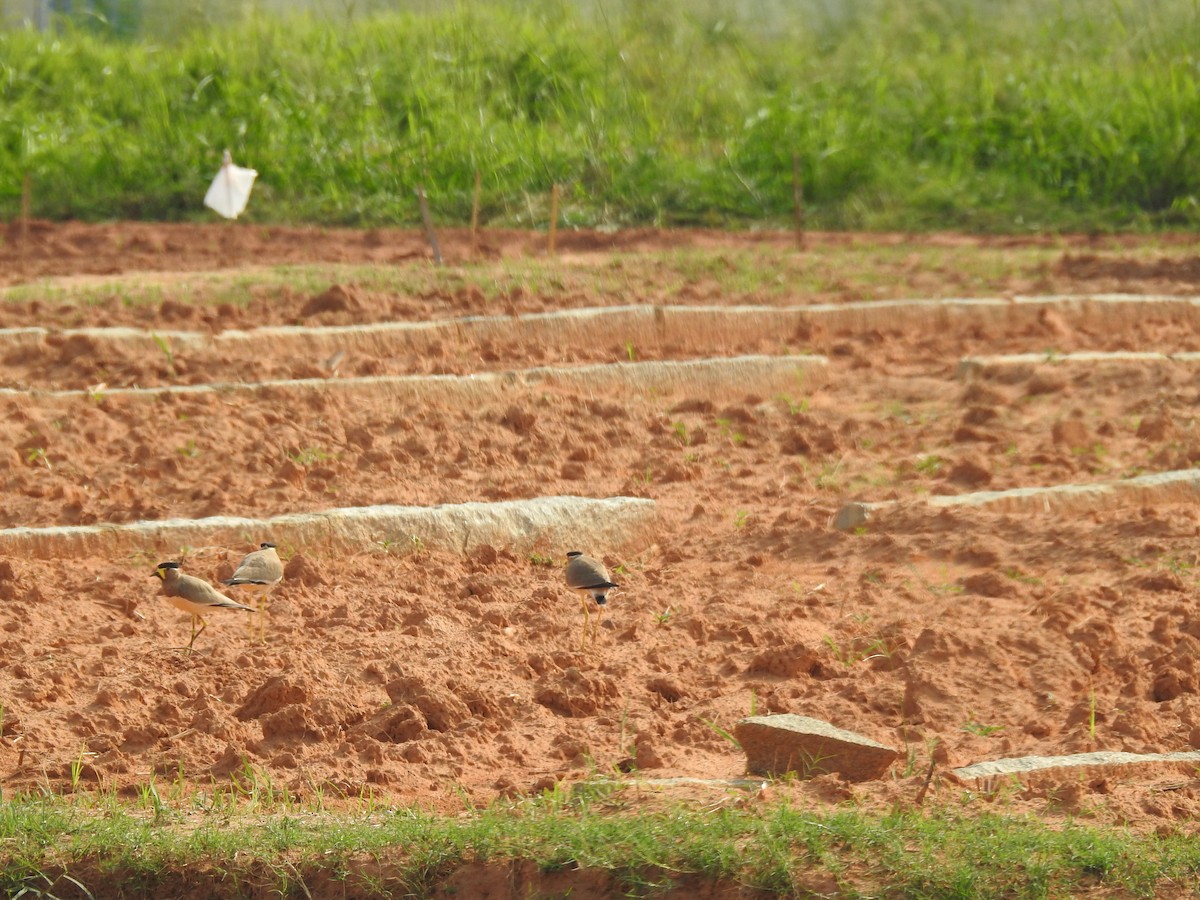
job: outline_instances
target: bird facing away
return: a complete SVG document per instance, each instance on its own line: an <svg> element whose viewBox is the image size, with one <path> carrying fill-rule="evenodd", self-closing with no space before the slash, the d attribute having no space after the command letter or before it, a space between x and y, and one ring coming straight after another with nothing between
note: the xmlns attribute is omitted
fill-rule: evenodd
<svg viewBox="0 0 1200 900"><path fill-rule="evenodd" d="M161 562L151 575L163 581L163 593L173 606L192 615L192 634L187 649L192 650L195 640L208 626L202 615L215 608L235 609L253 612L252 608L234 601L203 580L180 572L180 562ZM197 621L201 627L197 630Z"/></svg>
<svg viewBox="0 0 1200 900"><path fill-rule="evenodd" d="M579 593L585 616L583 634L581 640L581 651L586 644L588 627L590 619L590 608L587 602L588 596L601 608L606 604L608 592L619 586L612 582L607 569L601 562L578 551L570 551L567 555L568 560L565 571L567 586Z"/></svg>
<svg viewBox="0 0 1200 900"><path fill-rule="evenodd" d="M252 552L244 557L231 577L222 581L224 585L238 587L244 591L259 594L258 611L264 614L259 620L260 638L265 627L266 610L270 592L282 579L284 574L284 566L277 553L275 543L261 542L259 550Z"/></svg>

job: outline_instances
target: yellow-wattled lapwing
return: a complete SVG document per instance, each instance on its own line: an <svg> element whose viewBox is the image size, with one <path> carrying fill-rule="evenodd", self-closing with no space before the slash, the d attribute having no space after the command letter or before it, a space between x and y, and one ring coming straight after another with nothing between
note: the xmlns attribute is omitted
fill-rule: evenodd
<svg viewBox="0 0 1200 900"><path fill-rule="evenodd" d="M172 561L160 563L151 575L163 581L163 593L173 606L192 615L192 634L187 649L191 651L195 640L208 626L202 615L215 608L243 610L253 612L252 608L236 602L223 594L202 579L185 574L180 571L180 563ZM198 621L201 628L195 628Z"/></svg>
<svg viewBox="0 0 1200 900"><path fill-rule="evenodd" d="M221 582L227 586L237 587L244 591L259 595L257 607L261 615L259 619L259 638L263 638L269 595L272 589L283 579L284 567L273 542L261 542L259 550L247 554L241 561L231 577Z"/></svg>
<svg viewBox="0 0 1200 900"><path fill-rule="evenodd" d="M585 616L583 632L581 639L581 651L586 644L588 627L590 620L589 598L602 608L607 602L608 593L619 586L611 581L608 570L601 562L578 551L570 551L567 555L568 560L565 571L567 586L579 593Z"/></svg>

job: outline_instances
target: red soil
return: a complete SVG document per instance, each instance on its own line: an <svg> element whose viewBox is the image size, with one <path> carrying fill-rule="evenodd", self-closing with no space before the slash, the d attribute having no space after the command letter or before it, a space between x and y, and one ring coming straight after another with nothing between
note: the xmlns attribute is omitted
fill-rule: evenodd
<svg viewBox="0 0 1200 900"><path fill-rule="evenodd" d="M242 613L213 614L194 654L181 653L189 621L160 598L150 571L181 548L155 545L130 558L0 559L0 787L70 790L73 766L84 787L134 790L152 777L205 786L253 771L301 799L365 796L445 810L633 766L645 777L735 778L744 759L720 733L754 709L812 715L894 746L914 760L881 783L773 785L749 800L789 791L813 803L913 803L934 753L938 764L927 802L956 802L967 793L948 768L991 758L1102 749L1155 752L1200 748L1200 618L1194 605L1200 515L1192 498L1068 513L961 509L932 514L919 503L925 495L1092 481L1191 466L1200 455L1195 370L1167 364L1137 368L1033 366L967 386L953 375L964 354L1092 349L1197 350L1194 317L1151 313L1119 327L1066 311L1021 324L959 320L938 328L882 320L875 329L820 329L714 353L809 351L830 355L830 383L809 396L615 401L554 390L519 409L507 401L455 409L370 398L342 405L321 394L288 408L254 395L49 400L34 393L0 398L0 526L15 527L229 514L255 516L379 503L431 504L568 494L654 497L662 518L656 543L597 549L619 580L595 646L579 650L580 606L561 581L565 547L544 548L551 564L495 546L466 557L427 548L373 544L348 555L320 546L280 546L289 571L274 597L266 644L251 643ZM106 325L211 331L273 323L344 324L651 302L731 302L710 285L690 298L651 278L624 297L576 291L564 302L531 290L489 300L464 289L415 298L345 286L351 300L313 307L320 290L197 309L171 296L185 272L327 262L429 265L420 236L409 232L122 224L99 226L33 224L30 242L0 247L0 283L45 285L0 308L0 327ZM3 383L21 387L153 384L313 376L320 365L261 345L244 355L176 351L173 361L52 334L39 344L2 350ZM1071 775L1016 796L973 790L974 803L1186 831L1200 812L1200 783L1173 771L1123 777ZM992 291L1196 293L1200 270L1196 257L1136 255L1132 237L1093 248L1086 239L1062 241L1055 266L996 275ZM445 345L437 356L350 358L345 373L469 371L625 358L623 341L597 347ZM559 235L562 272L615 264L628 255L693 246L717 254L749 246L792 255L789 236L645 232ZM53 284L114 273L163 286L157 304L72 306L53 299ZM1004 240L812 235L809 258L839 244L1008 246ZM847 499L908 501L855 534L829 528L832 513ZM216 581L265 535L247 535L243 546L190 549L186 570ZM508 259L541 253L538 235L487 232L485 257ZM955 279L920 270L888 295L956 295ZM777 305L863 298L835 289L771 298ZM450 261L468 256L465 234L442 236ZM717 789L681 788L717 802L743 802ZM655 787L626 802L657 802Z"/></svg>

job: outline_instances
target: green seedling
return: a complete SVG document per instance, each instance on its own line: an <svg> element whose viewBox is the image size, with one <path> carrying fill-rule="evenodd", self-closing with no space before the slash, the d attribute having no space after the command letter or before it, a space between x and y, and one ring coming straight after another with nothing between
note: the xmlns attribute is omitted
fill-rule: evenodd
<svg viewBox="0 0 1200 900"><path fill-rule="evenodd" d="M34 447L26 451L26 461L31 465L36 465L41 464L48 470L52 470L52 466L48 458L45 448L39 447Z"/></svg>
<svg viewBox="0 0 1200 900"><path fill-rule="evenodd" d="M975 735L987 737L1000 733L1004 730L1004 726L984 724L971 720L966 723L962 726L962 730Z"/></svg>
<svg viewBox="0 0 1200 900"><path fill-rule="evenodd" d="M174 355L169 340L156 333L152 333L152 338L164 357L169 370L174 371L175 365Z"/></svg>

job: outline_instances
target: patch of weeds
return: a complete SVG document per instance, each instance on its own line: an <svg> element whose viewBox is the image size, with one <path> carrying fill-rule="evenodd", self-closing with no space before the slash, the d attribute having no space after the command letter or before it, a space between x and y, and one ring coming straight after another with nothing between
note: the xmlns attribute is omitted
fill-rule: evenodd
<svg viewBox="0 0 1200 900"><path fill-rule="evenodd" d="M195 440L189 440L182 446L177 448L177 452L182 456L193 459L199 457L201 452L197 446Z"/></svg>
<svg viewBox="0 0 1200 900"><path fill-rule="evenodd" d="M672 607L668 606L667 608L660 612L654 614L654 622L660 627L668 626L672 621L674 614Z"/></svg>
<svg viewBox="0 0 1200 900"><path fill-rule="evenodd" d="M821 471L814 480L815 487L821 490L826 490L835 491L839 489L841 481L839 475L843 465L844 459L832 464L827 463L823 466Z"/></svg>
<svg viewBox="0 0 1200 900"><path fill-rule="evenodd" d="M726 418L717 418L716 423L719 431L729 439L733 444L738 445L744 444L747 439L745 435L733 428L731 420Z"/></svg>
<svg viewBox="0 0 1200 900"><path fill-rule="evenodd" d="M998 734L1004 730L1005 726L1001 725L991 725L978 722L973 719L961 726L963 731L979 736L989 737L995 734Z"/></svg>
<svg viewBox="0 0 1200 900"><path fill-rule="evenodd" d="M557 562L551 557L534 552L529 555L529 560L534 566L549 567L553 567Z"/></svg>
<svg viewBox="0 0 1200 900"><path fill-rule="evenodd" d="M1039 577L1025 574L1019 569L1015 567L1009 567L1004 570L1005 576L1011 579L1025 584L1034 585L1039 585L1043 583L1043 579Z"/></svg>
<svg viewBox="0 0 1200 900"><path fill-rule="evenodd" d="M307 467L316 463L325 462L335 458L335 456L320 448L309 446L301 449L295 452L287 452L287 458L296 464Z"/></svg>
<svg viewBox="0 0 1200 900"><path fill-rule="evenodd" d="M691 438L686 424L681 421L676 421L671 425L677 439L683 447L689 446L691 442Z"/></svg>
<svg viewBox="0 0 1200 900"><path fill-rule="evenodd" d="M916 464L915 469L925 475L934 475L942 469L945 461L939 456L935 454L931 454L921 458Z"/></svg>
<svg viewBox="0 0 1200 900"><path fill-rule="evenodd" d="M832 635L826 635L823 641L830 649L833 655L844 667L849 668L860 662L881 658L888 658L891 652L886 641L882 638L874 638L869 640L855 639L844 647L837 642Z"/></svg>
<svg viewBox="0 0 1200 900"><path fill-rule="evenodd" d="M1195 566L1195 562L1186 560L1174 555L1164 557L1160 560L1160 564L1170 572L1181 579L1190 574Z"/></svg>
<svg viewBox="0 0 1200 900"><path fill-rule="evenodd" d="M788 394L782 394L777 395L776 399L785 405L790 415L795 416L805 412L809 409L809 402L807 398L796 401L792 399Z"/></svg>

